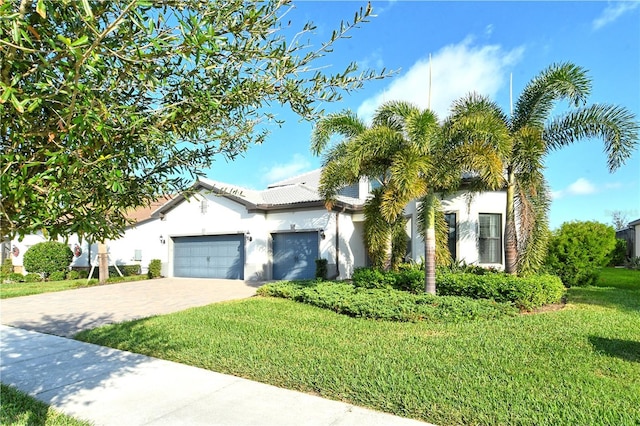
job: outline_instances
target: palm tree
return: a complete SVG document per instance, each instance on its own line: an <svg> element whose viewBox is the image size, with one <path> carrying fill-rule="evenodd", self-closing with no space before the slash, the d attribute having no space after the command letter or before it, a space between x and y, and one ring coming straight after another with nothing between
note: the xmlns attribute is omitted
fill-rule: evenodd
<svg viewBox="0 0 640 426"><path fill-rule="evenodd" d="M450 119L452 134L460 138L485 140L492 138L508 143L507 153L502 153L505 166L503 183L506 188L507 196L504 243L505 257L505 270L510 273L533 271L541 266L546 250L547 220L549 204L549 193L543 173L545 159L549 152L584 139L599 138L604 140L609 170L613 171L625 162L631 155L638 142L638 124L633 113L622 107L613 105L585 105L591 89L591 81L584 69L571 63L553 64L533 78L525 87L518 99L511 115L506 115L497 104L486 97L475 94L470 94L454 103ZM563 100L569 102L572 107L567 113L549 120L555 104Z"/></svg>
<svg viewBox="0 0 640 426"><path fill-rule="evenodd" d="M463 174L472 173L474 178L471 182L481 180L484 187L496 188L501 181L502 165L500 153L504 149L501 145L502 141L491 138L484 140L459 137L450 131L451 125L448 119L441 127L435 114L429 110L422 110L406 102L390 102L379 107L374 120L377 124L386 126L403 135L408 142L403 151L398 152L390 169L390 178L384 194L381 208L384 218L391 220L398 216L412 199L420 199L419 226L425 242L425 292L436 294L435 274L436 260L436 234L439 205L438 194L450 193L460 188Z"/></svg>
<svg viewBox="0 0 640 426"><path fill-rule="evenodd" d="M388 184L392 159L397 152L402 150L405 143L401 135L384 126L375 125L368 126L351 111L347 110L342 112L331 114L319 120L313 131L311 151L316 155L324 153L323 168L319 190L329 208L342 187L357 184L364 176L371 182L377 182L378 188L374 189L364 208L365 218L365 241L370 257L375 265L382 266L386 271L392 267L393 235L395 230L404 224L404 218L396 218L390 221L382 217L380 206L384 189ZM342 140L330 146L330 138L335 135L342 135Z"/></svg>

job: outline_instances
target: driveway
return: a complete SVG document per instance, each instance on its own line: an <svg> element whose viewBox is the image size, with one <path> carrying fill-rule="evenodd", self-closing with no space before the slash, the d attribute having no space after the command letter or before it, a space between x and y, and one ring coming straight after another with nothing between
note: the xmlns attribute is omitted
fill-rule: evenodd
<svg viewBox="0 0 640 426"><path fill-rule="evenodd" d="M70 337L80 331L108 324L179 311L192 307L202 306L217 302L247 298L255 295L257 288L264 283L236 280L173 278L158 279L91 287L65 291L5 299L0 300L0 323L24 329L66 337Z"/></svg>

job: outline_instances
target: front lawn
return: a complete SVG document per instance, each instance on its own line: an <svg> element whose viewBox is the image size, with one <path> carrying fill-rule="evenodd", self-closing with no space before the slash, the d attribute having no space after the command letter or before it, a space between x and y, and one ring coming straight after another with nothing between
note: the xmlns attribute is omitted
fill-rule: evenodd
<svg viewBox="0 0 640 426"><path fill-rule="evenodd" d="M61 291L99 285L98 279L92 279L88 281L85 279L39 282L32 282L6 283L0 284L0 299L32 295L44 293ZM133 281L137 281L147 279L147 275L134 275L122 277L114 277L109 280L107 284Z"/></svg>
<svg viewBox="0 0 640 426"><path fill-rule="evenodd" d="M0 385L0 424L8 426L36 425L55 426L89 426L89 423L77 420L52 409L46 404L35 399L26 394L6 385Z"/></svg>
<svg viewBox="0 0 640 426"><path fill-rule="evenodd" d="M303 391L441 425L466 424L585 424L638 425L640 419L640 284L633 289L588 287L568 289L568 306L558 311L460 323L403 323L354 318L289 300L261 297L191 309L178 313L109 326L81 333L79 339L248 378L282 387Z"/></svg>
<svg viewBox="0 0 640 426"><path fill-rule="evenodd" d="M618 268L609 267L600 269L600 275L596 284L596 286L603 287L614 287L624 289L640 289L640 270L635 270L623 268Z"/></svg>

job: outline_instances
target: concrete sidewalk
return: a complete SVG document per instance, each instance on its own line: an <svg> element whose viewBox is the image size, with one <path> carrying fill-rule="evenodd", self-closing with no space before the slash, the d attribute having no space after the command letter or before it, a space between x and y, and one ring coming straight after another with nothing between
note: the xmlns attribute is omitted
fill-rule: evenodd
<svg viewBox="0 0 640 426"><path fill-rule="evenodd" d="M0 380L33 396L76 418L88 420L96 425L330 425L426 425L424 423L366 409L343 403L189 366L46 334L0 325Z"/></svg>

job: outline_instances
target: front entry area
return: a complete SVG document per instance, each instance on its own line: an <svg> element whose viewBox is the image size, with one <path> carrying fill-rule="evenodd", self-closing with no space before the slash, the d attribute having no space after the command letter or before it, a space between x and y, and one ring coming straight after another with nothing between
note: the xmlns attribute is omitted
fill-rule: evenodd
<svg viewBox="0 0 640 426"><path fill-rule="evenodd" d="M177 277L204 278L244 279L244 235L239 234L231 235L200 236L186 237L177 237L173 238L174 264L173 276Z"/></svg>
<svg viewBox="0 0 640 426"><path fill-rule="evenodd" d="M313 279L315 276L315 260L318 259L319 247L319 236L318 232L286 232L272 234L273 264L273 279L280 280Z"/></svg>

